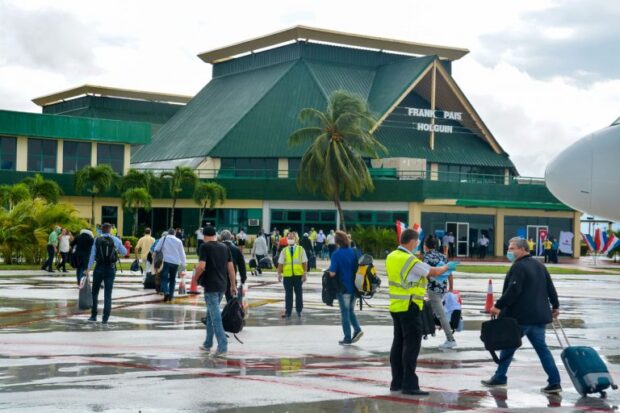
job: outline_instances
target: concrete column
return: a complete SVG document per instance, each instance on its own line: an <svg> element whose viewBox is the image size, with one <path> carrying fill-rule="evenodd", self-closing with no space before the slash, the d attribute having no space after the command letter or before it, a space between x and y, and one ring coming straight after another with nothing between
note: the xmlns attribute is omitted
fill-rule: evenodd
<svg viewBox="0 0 620 413"><path fill-rule="evenodd" d="M431 163L430 174L430 180L437 181L438 179L438 163Z"/></svg>
<svg viewBox="0 0 620 413"><path fill-rule="evenodd" d="M267 234L271 233L270 232L271 223L270 221L271 217L270 212L270 205L269 201L263 201L262 212L262 225L263 231Z"/></svg>
<svg viewBox="0 0 620 413"><path fill-rule="evenodd" d="M573 218L573 231L574 235L573 242L573 258L579 258L580 256L581 229L580 231L581 224L581 212L575 210Z"/></svg>
<svg viewBox="0 0 620 413"><path fill-rule="evenodd" d="M510 172L508 168L505 168L504 173L504 183L505 185L509 185L510 183Z"/></svg>
<svg viewBox="0 0 620 413"><path fill-rule="evenodd" d="M288 158L279 158L278 161L278 178L288 178L288 171L289 167L288 162Z"/></svg>
<svg viewBox="0 0 620 413"><path fill-rule="evenodd" d="M60 139L57 142L57 153L56 172L59 173L63 173L63 169L64 167L63 162L64 144L64 140Z"/></svg>
<svg viewBox="0 0 620 413"><path fill-rule="evenodd" d="M409 202L408 219L409 222L407 222L408 227L410 227L414 224L417 223L421 225L421 204L418 202L411 202L410 204Z"/></svg>
<svg viewBox="0 0 620 413"><path fill-rule="evenodd" d="M26 137L17 137L16 144L16 171L27 171L27 155L28 141Z"/></svg>
<svg viewBox="0 0 620 413"><path fill-rule="evenodd" d="M495 249L494 247L495 252L495 256L504 256L504 247L503 243L504 235L504 224L505 212L503 208L498 208L495 217Z"/></svg>
<svg viewBox="0 0 620 413"><path fill-rule="evenodd" d="M122 205L118 205L117 214L117 233L119 238L122 238L124 221L124 215L122 207Z"/></svg>
<svg viewBox="0 0 620 413"><path fill-rule="evenodd" d="M124 148L124 158L123 171L123 175L125 175L129 169L130 168L131 150L131 145L125 143Z"/></svg>
<svg viewBox="0 0 620 413"><path fill-rule="evenodd" d="M92 142L91 145L91 166L95 167L96 165L97 167L97 142Z"/></svg>

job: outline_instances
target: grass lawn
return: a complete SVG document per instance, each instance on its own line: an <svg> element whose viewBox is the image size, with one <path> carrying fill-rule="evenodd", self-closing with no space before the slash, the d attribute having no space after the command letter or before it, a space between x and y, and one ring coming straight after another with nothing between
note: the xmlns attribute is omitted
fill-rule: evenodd
<svg viewBox="0 0 620 413"><path fill-rule="evenodd" d="M490 274L506 274L510 266L506 265L488 265L483 266L471 265L461 265L457 267L457 271L469 273ZM620 274L620 272L612 270L596 270L590 271L571 268L557 267L551 266L547 268L550 274L592 274L603 273Z"/></svg>

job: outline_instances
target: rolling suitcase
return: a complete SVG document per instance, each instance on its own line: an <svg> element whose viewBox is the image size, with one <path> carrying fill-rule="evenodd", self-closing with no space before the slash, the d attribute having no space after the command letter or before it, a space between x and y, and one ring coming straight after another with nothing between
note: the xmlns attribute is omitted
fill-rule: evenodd
<svg viewBox="0 0 620 413"><path fill-rule="evenodd" d="M596 350L591 347L583 346L571 346L559 320L556 320L564 338L566 344L566 348L561 340L554 322L552 322L552 326L563 350L561 354L561 358L568 373L576 389L581 396L586 396L592 393L600 393L601 397L606 397L606 389L610 387L615 390L619 387L615 385L607 367Z"/></svg>

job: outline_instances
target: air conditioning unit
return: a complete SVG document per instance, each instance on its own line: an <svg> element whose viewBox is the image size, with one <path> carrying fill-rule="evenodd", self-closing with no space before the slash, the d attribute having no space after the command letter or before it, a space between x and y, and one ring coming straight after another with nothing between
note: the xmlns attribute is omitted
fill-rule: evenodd
<svg viewBox="0 0 620 413"><path fill-rule="evenodd" d="M248 219L248 226L253 227L259 226L260 224L260 220L258 219Z"/></svg>

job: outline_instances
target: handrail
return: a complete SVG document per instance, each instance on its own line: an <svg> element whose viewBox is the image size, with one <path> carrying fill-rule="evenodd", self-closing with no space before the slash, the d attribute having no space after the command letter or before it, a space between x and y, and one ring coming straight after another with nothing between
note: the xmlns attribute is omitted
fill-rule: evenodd
<svg viewBox="0 0 620 413"><path fill-rule="evenodd" d="M395 168L369 168L370 175L376 180L422 180L444 182L511 185L515 184L524 185L545 185L544 178L537 177L511 176L507 177L501 174L468 173L419 170L399 170ZM200 179L268 179L272 178L285 179L295 179L299 170L276 169L200 169L194 171ZM175 169L164 169L134 168L141 171L150 171L158 175L164 172L171 172Z"/></svg>

